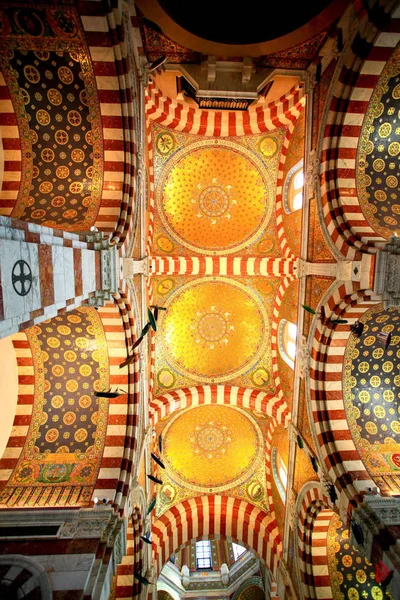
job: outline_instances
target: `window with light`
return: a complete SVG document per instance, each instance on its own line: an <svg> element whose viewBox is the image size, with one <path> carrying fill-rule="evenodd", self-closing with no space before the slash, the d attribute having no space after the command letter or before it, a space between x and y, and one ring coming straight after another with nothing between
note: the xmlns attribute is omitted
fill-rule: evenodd
<svg viewBox="0 0 400 600"><path fill-rule="evenodd" d="M272 467L274 480L276 484L278 491L283 502L285 502L286 497L287 481L287 468L280 455L276 447L274 447L272 451Z"/></svg>
<svg viewBox="0 0 400 600"><path fill-rule="evenodd" d="M289 366L294 370L294 363L296 352L297 326L293 323L282 318L279 325L278 336L278 344L280 353L282 357Z"/></svg>
<svg viewBox="0 0 400 600"><path fill-rule="evenodd" d="M196 568L199 570L207 569L211 569L212 567L211 542L207 540L196 542Z"/></svg>
<svg viewBox="0 0 400 600"><path fill-rule="evenodd" d="M284 186L284 206L286 214L292 213L302 208L303 202L303 189L304 181L303 160L301 160L290 170L286 178Z"/></svg>

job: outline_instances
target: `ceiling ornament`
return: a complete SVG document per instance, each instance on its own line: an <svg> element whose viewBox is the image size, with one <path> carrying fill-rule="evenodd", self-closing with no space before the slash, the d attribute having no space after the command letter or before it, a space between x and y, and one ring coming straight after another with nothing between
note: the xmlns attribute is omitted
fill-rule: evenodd
<svg viewBox="0 0 400 600"><path fill-rule="evenodd" d="M163 157L168 155L169 159L161 169L156 167L156 203L162 225L168 236L193 252L208 254L226 255L244 249L254 242L266 228L271 218L274 206L274 195L272 183L274 172L269 173L262 158L274 158L280 146L280 136L262 137L260 155L244 145L225 139L197 140L176 151L175 137L165 132L156 136L155 149Z"/></svg>
<svg viewBox="0 0 400 600"><path fill-rule="evenodd" d="M42 506L46 504L45 497L50 499L54 487L54 505L86 505L89 501L96 482L104 447L107 425L109 399L92 396L94 391L109 390L109 366L107 344L100 315L92 308L82 306L75 310L58 316L26 330L34 361L35 393L32 418L23 450L16 466L0 498L0 502L5 503L12 497L15 502L22 493L26 506L34 506L39 495L43 494Z"/></svg>
<svg viewBox="0 0 400 600"><path fill-rule="evenodd" d="M356 182L361 208L370 226L380 235L385 238L389 238L394 232L400 233L400 196L399 192L400 172L400 127L399 123L400 75L400 49L397 49L384 68L372 95L364 120L358 148Z"/></svg>
<svg viewBox="0 0 400 600"><path fill-rule="evenodd" d="M101 116L95 77L79 15L74 8L49 7L45 9L6 7L2 13L3 25L6 33L0 41L0 65L8 87L15 110L22 149L22 177L17 201L11 216L45 226L72 231L82 231L90 228L95 221L100 206L103 181L103 150Z"/></svg>
<svg viewBox="0 0 400 600"><path fill-rule="evenodd" d="M238 281L222 277L204 277L190 282L178 288L169 296L164 305L168 310L160 316L159 335L160 349L170 369L183 376L198 382L217 383L229 381L256 367L260 360L270 355L270 331L268 315L262 298L250 287ZM168 375L161 370L163 380L172 384L174 377L172 373ZM257 382L264 370L268 376L269 369L260 366L255 375Z"/></svg>
<svg viewBox="0 0 400 600"><path fill-rule="evenodd" d="M165 468L162 472L163 484L158 492L156 513L158 517L174 504L194 495L199 495L224 492L247 500L263 509L268 511L266 484L264 438L263 432L266 428L265 418L261 427L251 414L242 408L216 405L204 405L179 411L170 418L162 431L163 447L162 457Z"/></svg>
<svg viewBox="0 0 400 600"><path fill-rule="evenodd" d="M384 310L382 304L378 304L364 314L359 320L364 326L359 338L351 335L347 343L344 360L343 388L346 414L353 440L360 457L374 481L382 490L399 493L400 487L400 416L398 410L398 403L400 396L400 376L397 369L400 357L400 308L394 307ZM381 333L391 334L391 341L385 350L385 343L380 343L379 337Z"/></svg>

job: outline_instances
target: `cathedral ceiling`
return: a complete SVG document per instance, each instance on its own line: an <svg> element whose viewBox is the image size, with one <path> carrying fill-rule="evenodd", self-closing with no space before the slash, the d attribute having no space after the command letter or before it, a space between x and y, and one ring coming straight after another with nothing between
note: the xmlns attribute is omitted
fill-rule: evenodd
<svg viewBox="0 0 400 600"><path fill-rule="evenodd" d="M153 254L163 256L197 256L224 256L233 261L240 255L280 257L276 217L276 186L281 149L287 131L283 128L260 135L224 138L205 138L173 131L153 124L151 128L154 168L154 183L155 197ZM280 277L243 276L239 271L235 277L214 277L210 274L202 277L180 275L152 277L154 302L168 308L160 315L156 343L156 395L166 391L198 384L219 383L258 389L274 394L275 390L271 369L271 326L274 299L281 281Z"/></svg>
<svg viewBox="0 0 400 600"><path fill-rule="evenodd" d="M358 195L362 209L366 219L373 229L383 237L388 238L394 233L400 234L400 201L399 192L400 170L400 113L399 109L400 89L400 52L398 48L386 65L380 77L371 99L365 116L358 149L357 181Z"/></svg>
<svg viewBox="0 0 400 600"><path fill-rule="evenodd" d="M188 497L210 494L226 494L246 499L263 510L268 511L266 483L264 440L269 422L268 418L256 419L250 411L237 407L222 406L213 404L179 411L158 424L157 431L162 438L162 455L166 470L158 469L158 476L163 482L158 495L157 517L172 505Z"/></svg>
<svg viewBox="0 0 400 600"><path fill-rule="evenodd" d="M368 561L354 545L350 543L348 528L340 520L338 515L334 514L329 527L327 540L328 560L328 565L333 598L351 600L380 600L392 598L392 594L376 581L376 564Z"/></svg>
<svg viewBox="0 0 400 600"><path fill-rule="evenodd" d="M93 308L81 307L76 310L56 317L26 330L26 334L33 358L35 383L32 419L21 456L0 498L1 502L11 506L23 499L27 506L50 504L62 505L87 503L90 499L93 488L96 482L105 440L108 412L108 399L93 396L93 391L109 390L109 363L106 339L100 317Z"/></svg>
<svg viewBox="0 0 400 600"><path fill-rule="evenodd" d="M346 414L355 445L364 464L378 486L389 491L398 493L400 489L400 417L398 403L400 396L400 379L399 368L400 350L396 350L400 337L400 311L396 306L385 311L380 303L365 313L360 320L365 326L360 338L350 337L345 351L345 364L343 384ZM385 350L385 341L380 341L381 333L392 336L389 344Z"/></svg>
<svg viewBox="0 0 400 600"><path fill-rule="evenodd" d="M72 7L61 11L56 8L39 9L10 7L1 9L0 66L6 82L17 121L22 151L22 179L16 204L13 208L12 217L51 227L72 231L82 231L94 224L100 206L103 175L101 121L96 82L78 13Z"/></svg>
<svg viewBox="0 0 400 600"><path fill-rule="evenodd" d="M286 133L285 129L277 129L267 134L225 139L217 138L208 139L176 132L154 125L152 131L154 154L155 203L154 246L157 253L176 254L204 254L260 253L279 256L275 218L275 187L282 144Z"/></svg>

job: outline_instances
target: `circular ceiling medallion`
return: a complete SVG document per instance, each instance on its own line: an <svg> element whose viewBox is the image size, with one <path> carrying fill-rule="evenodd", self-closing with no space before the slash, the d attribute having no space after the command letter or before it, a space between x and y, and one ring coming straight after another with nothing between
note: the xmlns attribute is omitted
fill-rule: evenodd
<svg viewBox="0 0 400 600"><path fill-rule="evenodd" d="M165 358L174 370L183 375L199 381L217 383L227 381L251 369L261 356L266 356L268 352L267 345L269 338L268 318L262 301L255 292L241 283L223 278L202 278L179 288L171 296L165 305L167 310L162 317L160 336Z"/></svg>
<svg viewBox="0 0 400 600"><path fill-rule="evenodd" d="M253 474L263 457L263 441L262 432L253 418L241 408L215 405L207 405L181 411L170 420L163 433L163 458L169 475L178 485L189 486L194 490L206 493L225 490L241 484Z"/></svg>
<svg viewBox="0 0 400 600"><path fill-rule="evenodd" d="M400 196L399 192L400 172L400 134L398 105L400 97L400 50L397 50L382 72L369 104L361 132L357 160L357 187L361 208L370 226L380 235L385 238L389 238L393 233L400 233Z"/></svg>
<svg viewBox="0 0 400 600"><path fill-rule="evenodd" d="M169 234L177 241L194 252L220 254L228 254L246 247L256 239L268 224L273 208L273 193L265 166L251 151L228 140L202 140L177 152L166 166L156 188L157 204L162 222Z"/></svg>

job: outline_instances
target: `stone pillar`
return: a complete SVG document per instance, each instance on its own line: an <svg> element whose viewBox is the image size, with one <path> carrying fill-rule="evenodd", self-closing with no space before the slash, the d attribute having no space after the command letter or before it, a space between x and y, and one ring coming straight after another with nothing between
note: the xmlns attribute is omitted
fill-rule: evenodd
<svg viewBox="0 0 400 600"><path fill-rule="evenodd" d="M0 337L6 337L55 316L61 311L74 309L85 302L94 305L102 305L115 288L116 276L116 265L115 249L109 249L107 240L98 232L86 238L76 234L52 229L35 224L0 216Z"/></svg>

